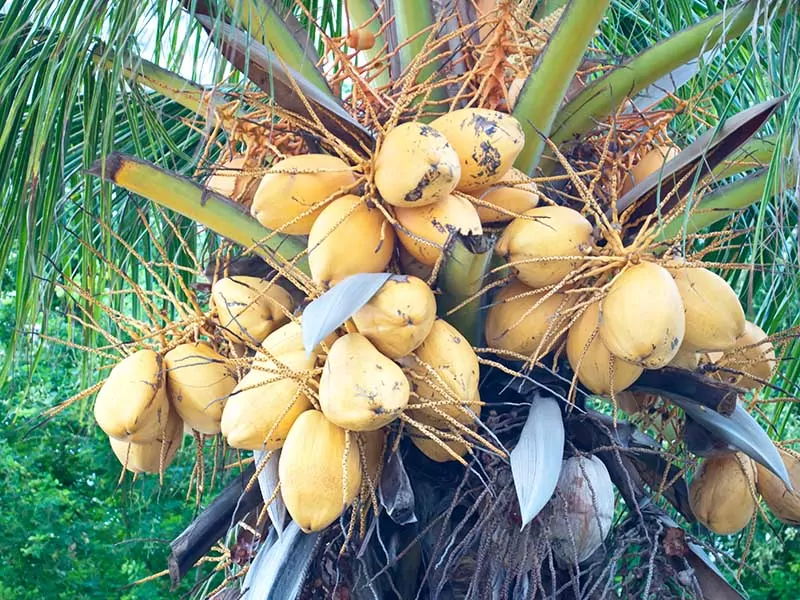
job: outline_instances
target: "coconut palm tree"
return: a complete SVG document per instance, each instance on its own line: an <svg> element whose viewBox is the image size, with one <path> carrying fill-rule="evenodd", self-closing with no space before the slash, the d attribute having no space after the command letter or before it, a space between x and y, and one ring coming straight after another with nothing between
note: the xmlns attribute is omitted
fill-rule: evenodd
<svg viewBox="0 0 800 600"><path fill-rule="evenodd" d="M234 253L260 257L256 267L285 281L303 301L326 297L311 279L304 238L268 229L246 210L247 190L281 156L320 152L336 154L353 166L366 190L372 190L374 159L387 133L401 122L429 122L460 107L477 106L512 114L526 137L514 166L553 203L589 210L605 242L627 248L645 239L643 250L658 256L677 251L721 270L738 293L749 317L763 326L784 358L796 350L796 269L797 110L800 100L796 7L786 2L644 2L583 0L526 2L275 2L271 0L54 3L11 0L2 9L0 162L4 168L0 265L14 264L18 323L45 322L53 305L73 312L82 328L78 343L104 361L145 339L163 348L174 333L206 327L202 275ZM199 592L248 586L264 597L332 595L336 586L366 597L469 597L706 595L736 593L684 528L699 532L684 476L698 457L739 450L788 481L787 469L757 421L736 402L736 391L707 374L742 374L732 367L647 371L642 389L668 399L627 422L577 383L566 364L535 355L499 354L483 361L481 398L493 411L475 434L476 459L436 468L420 454L388 453L379 490L347 522L310 535L242 519L265 536L251 567L225 562L225 578ZM506 282L509 271L490 252L500 229L480 236L449 236L430 280L438 290L438 312L479 348L490 291ZM575 531L556 532L570 500L560 493L550 502L561 475L606 469L625 503L603 550L583 556ZM786 360L766 391L748 397L749 407L775 440L788 436L798 366ZM171 575L178 580L223 533L198 535L195 527L191 547L175 545ZM631 173L642 158L675 143L685 150L638 181ZM352 315L378 288L341 290L338 326ZM208 519L232 516L242 497L236 486ZM598 454L603 463L561 468L565 455ZM265 483L264 498L252 494L252 480L244 496L253 510L275 495ZM98 391L96 386L52 411L51 415ZM595 497L594 517L612 519L613 506L601 514ZM274 523L282 519L274 502L266 508ZM383 207L396 230L404 227ZM256 455L260 471L269 458Z"/></svg>

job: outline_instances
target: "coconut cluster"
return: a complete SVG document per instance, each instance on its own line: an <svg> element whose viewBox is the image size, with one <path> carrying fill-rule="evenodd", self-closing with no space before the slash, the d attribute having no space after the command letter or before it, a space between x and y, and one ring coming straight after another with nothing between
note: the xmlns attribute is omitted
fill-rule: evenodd
<svg viewBox="0 0 800 600"><path fill-rule="evenodd" d="M470 449L464 436L480 413L478 358L468 341L451 325L437 317L434 293L424 281L414 276L395 275L342 327L309 352L304 348L301 316L294 316L291 295L277 284L253 277L237 276L220 279L212 285L210 302L217 329L240 357L255 346L255 354L238 360L205 342L181 343L162 353L145 348L117 363L98 395L94 413L121 463L132 472L160 473L171 462L183 439L184 429L207 435L220 434L231 449L280 451L279 470L282 497L291 515L305 531L318 531L330 525L361 493L370 494L377 482L388 428L402 417L414 445L435 461L457 460Z"/></svg>
<svg viewBox="0 0 800 600"><path fill-rule="evenodd" d="M715 363L718 376L744 387L756 388L771 377L776 355L764 332L746 320L734 290L720 276L699 265L673 258L660 259L646 248L622 247L596 212L559 205L541 196L532 180L512 166L525 144L521 126L512 116L485 108L454 110L428 123L406 122L388 129L367 161L353 164L351 157L317 153L287 156L264 168L256 158L235 157L207 182L207 186L244 204L264 227L306 241L311 290L303 290L311 298L356 273L394 272L381 289L342 326L311 350L305 348L298 299L275 281L236 274L212 282L208 316L216 336L196 333L163 348L138 350L115 366L99 393L94 413L122 464L133 472L161 473L175 456L185 431L221 436L229 448L252 451L278 451L279 489L290 515L304 531L318 531L335 522L350 505L373 498L389 430L406 435L423 454L435 461L462 460L476 440L481 407L478 357L466 337L438 315L431 272L440 263L451 235L497 232L496 255L505 262L506 283L493 296L485 318L485 344L502 356L531 362L562 348L578 382L594 394L614 396L634 384L644 370L673 366L694 369L700 362ZM645 155L625 185L639 183L672 156L671 151ZM576 551L581 557L602 541L608 531L601 526ZM695 488L703 481L713 477L700 473Z"/></svg>

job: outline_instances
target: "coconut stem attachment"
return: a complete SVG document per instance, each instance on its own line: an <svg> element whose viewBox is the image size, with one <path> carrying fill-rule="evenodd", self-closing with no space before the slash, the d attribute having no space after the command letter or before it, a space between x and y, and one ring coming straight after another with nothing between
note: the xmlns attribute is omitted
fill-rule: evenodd
<svg viewBox="0 0 800 600"><path fill-rule="evenodd" d="M485 236L469 236L457 234L450 237L445 247L445 258L439 281L440 287L443 293L438 303L440 315L463 334L472 345L479 345L482 331L481 313L482 297L479 293L483 286L493 257L493 240ZM465 304L468 298L474 298ZM457 308L452 313L448 311Z"/></svg>

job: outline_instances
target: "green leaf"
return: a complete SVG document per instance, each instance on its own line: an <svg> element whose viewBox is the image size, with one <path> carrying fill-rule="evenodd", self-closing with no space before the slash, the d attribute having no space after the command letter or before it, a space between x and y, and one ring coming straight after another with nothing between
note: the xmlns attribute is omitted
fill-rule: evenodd
<svg viewBox="0 0 800 600"><path fill-rule="evenodd" d="M595 35L596 28L603 18L611 0L571 0L567 5L556 29L543 52L538 58L533 71L526 81L521 91L513 114L521 123L526 139L525 147L516 160L516 167L530 175L537 167L545 145L545 138L551 134L564 97L590 42Z"/></svg>
<svg viewBox="0 0 800 600"><path fill-rule="evenodd" d="M678 218L674 219L664 227L658 236L657 241L663 242L674 239L678 236L696 233L717 222L762 200L767 190L768 170L763 170L759 172L721 187L705 195L685 218ZM790 185L792 174L786 173L782 183L775 181L775 186L766 197L769 198L782 192L786 185Z"/></svg>
<svg viewBox="0 0 800 600"><path fill-rule="evenodd" d="M307 34L299 25L291 14L284 16L280 16L270 0L226 0L240 27L262 45L271 48L286 63L321 91L333 96L328 83L316 65L318 58ZM290 29L291 24L296 25Z"/></svg>
<svg viewBox="0 0 800 600"><path fill-rule="evenodd" d="M756 2L746 2L732 8L728 8L698 24L693 26L646 50L620 67L589 84L560 111L552 129L552 141L559 145L592 129L597 122L613 114L626 97L635 95L667 74L715 45L723 37L729 41L745 32L755 16Z"/></svg>

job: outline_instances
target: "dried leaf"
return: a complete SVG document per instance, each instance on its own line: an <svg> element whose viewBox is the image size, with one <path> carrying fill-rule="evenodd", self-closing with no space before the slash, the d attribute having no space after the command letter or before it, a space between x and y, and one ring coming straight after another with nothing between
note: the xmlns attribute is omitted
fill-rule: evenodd
<svg viewBox="0 0 800 600"><path fill-rule="evenodd" d="M302 325L304 345L308 353L370 300L392 275L391 273L361 273L346 278L308 305L303 312Z"/></svg>
<svg viewBox="0 0 800 600"><path fill-rule="evenodd" d="M627 222L635 224L648 215L656 213L666 214L683 198L689 193L697 180L702 179L756 133L785 99L785 96L764 102L739 113L727 119L717 127L710 129L657 171L636 185L618 200L617 209L620 213L635 205ZM666 203L662 200L677 189Z"/></svg>
<svg viewBox="0 0 800 600"><path fill-rule="evenodd" d="M272 455L258 476L258 481L262 496L265 502L270 499L278 486L279 481L278 470L278 464L280 456L280 450L275 450ZM282 533L288 516L288 512L279 489L277 493L267 509L270 521L280 537ZM259 450L253 452L255 465L260 465L266 454L266 452Z"/></svg>
<svg viewBox="0 0 800 600"><path fill-rule="evenodd" d="M417 522L417 518L414 511L415 503L415 496L401 456L397 451L390 456L383 469L378 490L378 494L381 504L386 510L390 518L399 525L404 525Z"/></svg>
<svg viewBox="0 0 800 600"><path fill-rule="evenodd" d="M689 399L676 396L672 396L668 399L681 407L687 415L721 441L725 442L746 454L770 470L786 484L792 490L787 470L773 442L752 416L738 403L730 416L725 416L709 409Z"/></svg>
<svg viewBox="0 0 800 600"><path fill-rule="evenodd" d="M337 99L316 87L298 72L282 62L276 54L241 31L229 24L202 14L194 14L195 18L209 33L212 42L218 43L220 52L240 71L262 90L272 95L280 106L294 113L313 120L314 115L320 119L332 134L354 147L362 146L370 148L374 145L374 136L348 113ZM301 92L316 114L311 114L297 91Z"/></svg>
<svg viewBox="0 0 800 600"><path fill-rule="evenodd" d="M561 469L565 437L563 420L558 402L550 397L539 396L533 400L525 425L516 446L510 455L511 468L520 508L523 528L536 517L552 496L556 487Z"/></svg>
<svg viewBox="0 0 800 600"><path fill-rule="evenodd" d="M243 600L294 600L300 592L315 551L319 533L303 534L296 522L292 521L286 528L282 536L271 546L258 553L245 578L243 586L244 593Z"/></svg>

